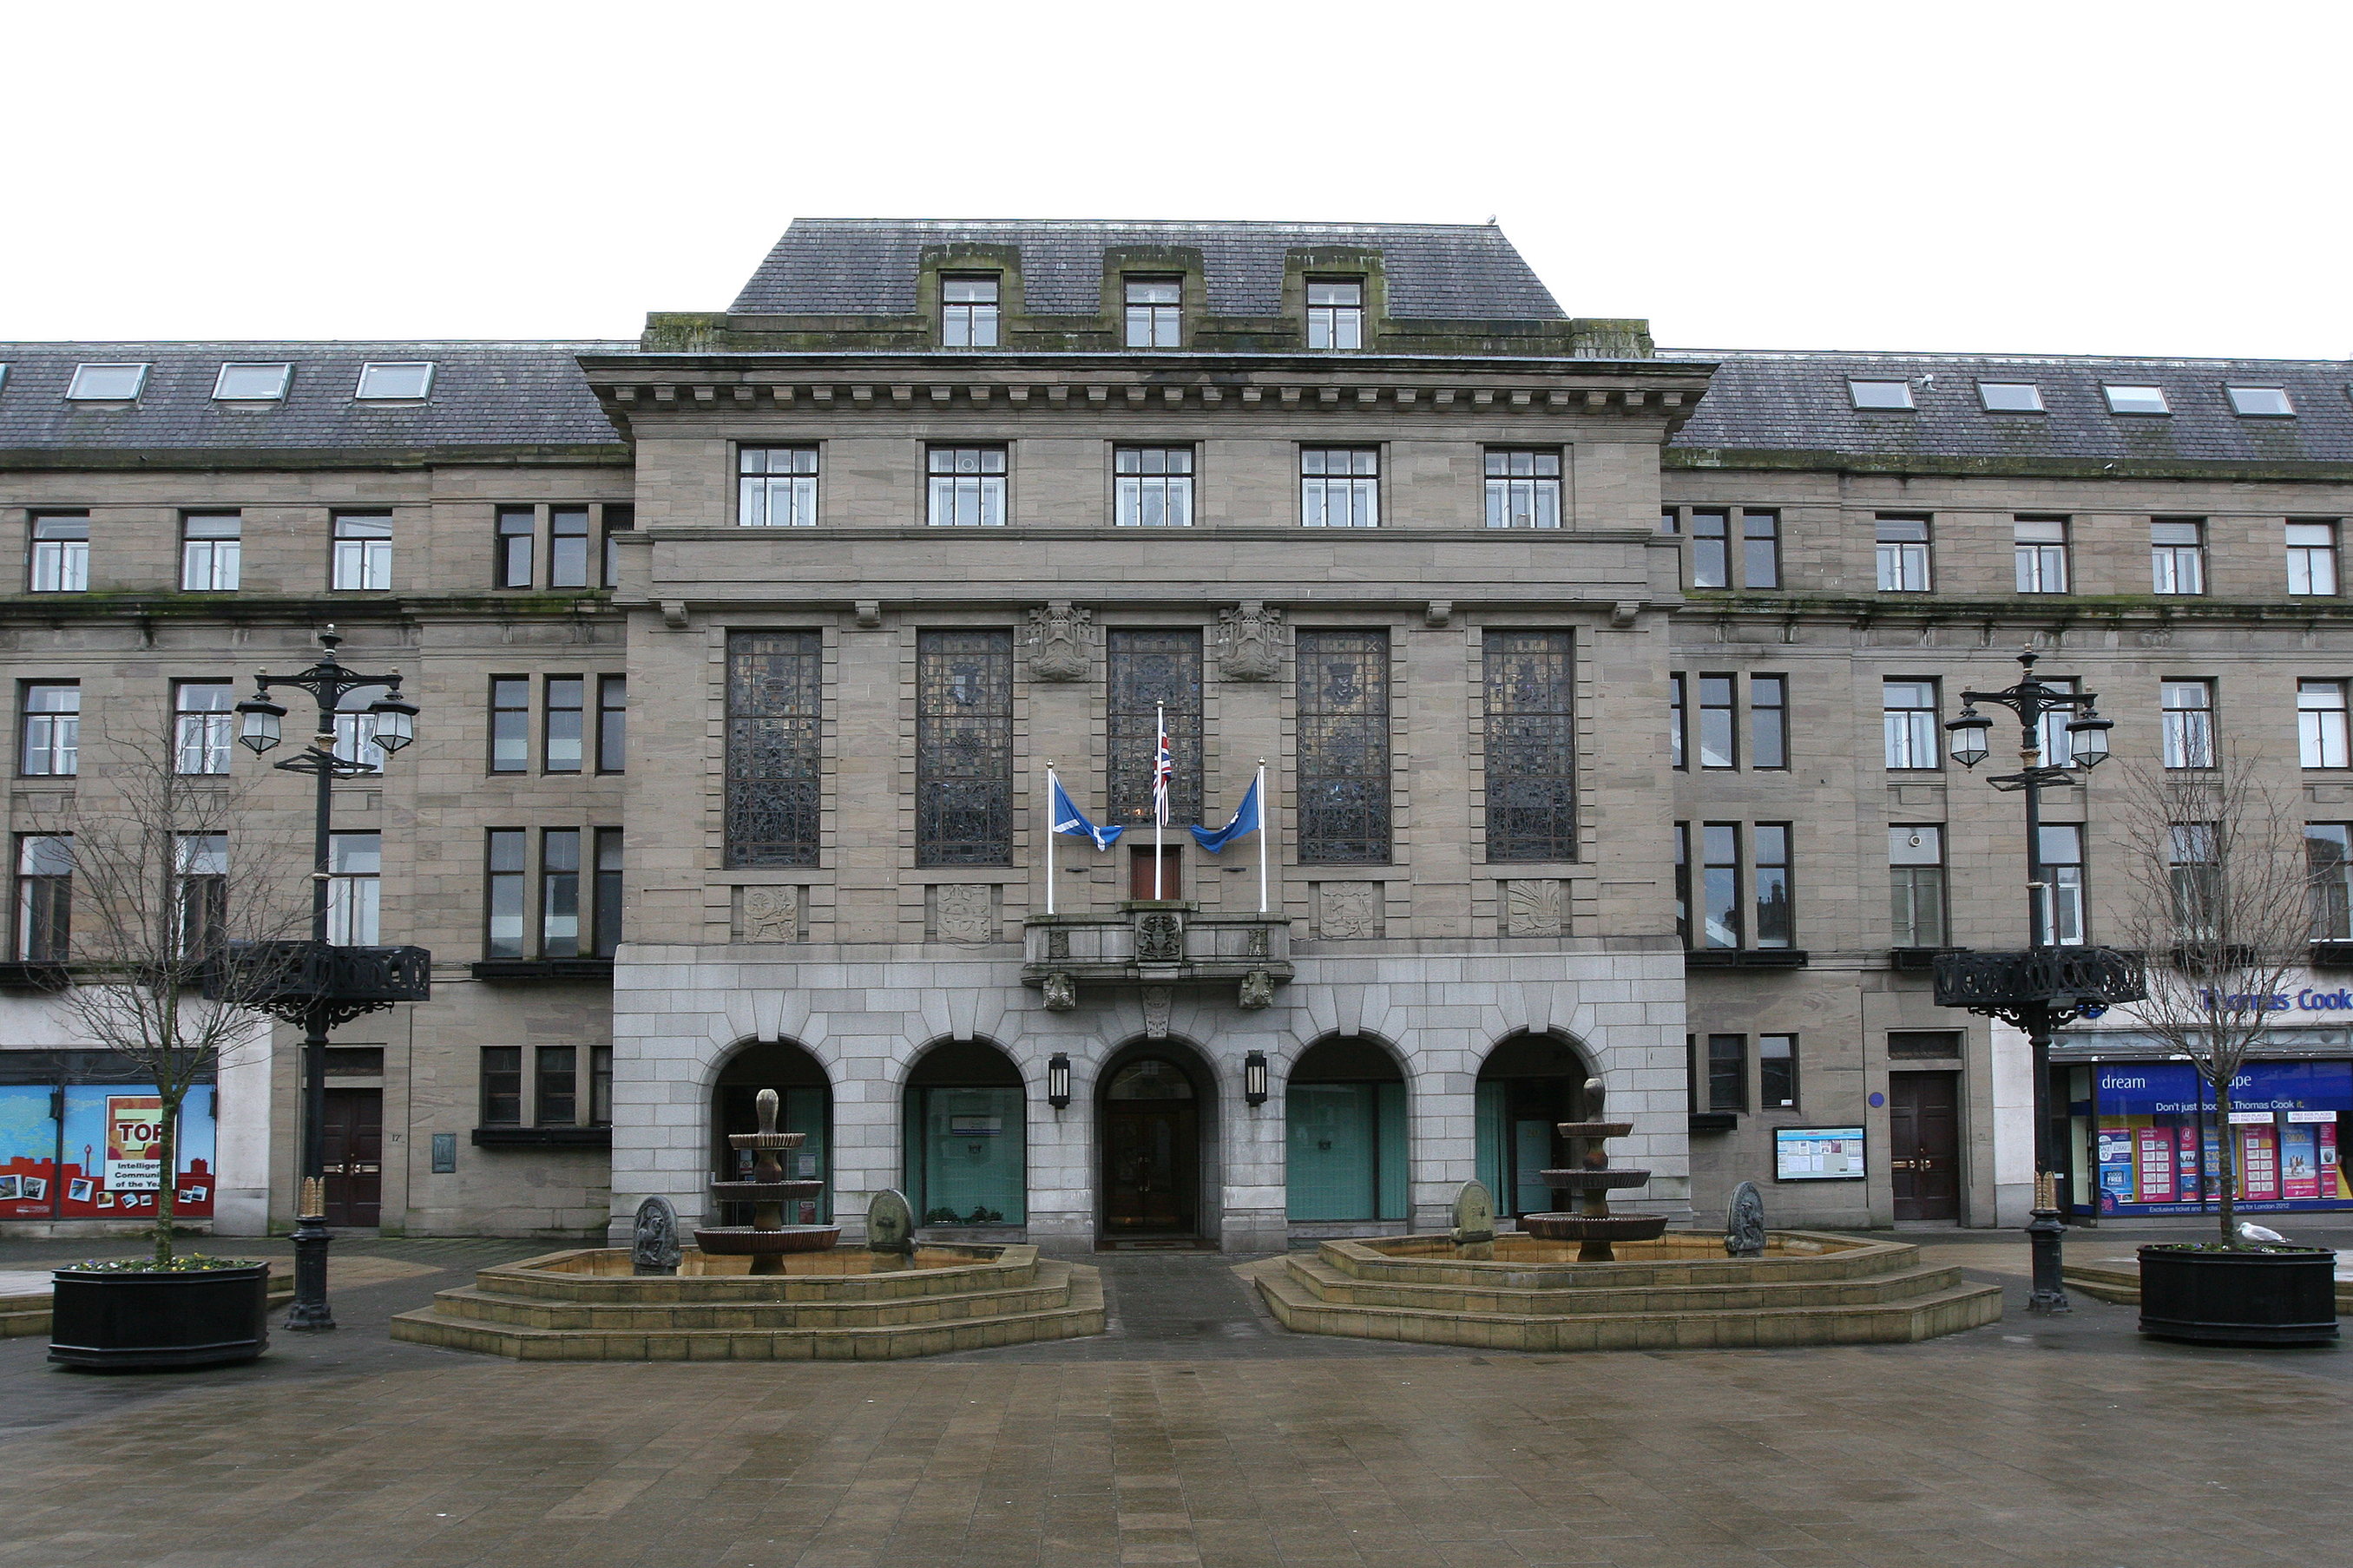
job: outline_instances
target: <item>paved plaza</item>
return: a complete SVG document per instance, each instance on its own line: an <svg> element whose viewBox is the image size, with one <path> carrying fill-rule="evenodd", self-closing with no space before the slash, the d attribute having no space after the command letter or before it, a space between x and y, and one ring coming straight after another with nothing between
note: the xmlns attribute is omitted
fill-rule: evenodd
<svg viewBox="0 0 2353 1568"><path fill-rule="evenodd" d="M48 1368L40 1339L0 1342L0 1564L177 1568L315 1563L797 1565L800 1568L1163 1563L1517 1568L1519 1564L1958 1565L2028 1563L2105 1568L2346 1562L2353 1531L2342 1476L2353 1408L2353 1357L2344 1351L2217 1352L2141 1342L2130 1310L2079 1298L2072 1318L2043 1322L2023 1313L2025 1250L2015 1236L1943 1231L1903 1236L2010 1292L2003 1323L1917 1346L1523 1357L1289 1335L1260 1312L1222 1256L1103 1254L1113 1331L1103 1336L890 1364L525 1364L390 1342L385 1321L482 1266L545 1249L509 1241L343 1241L336 1253L337 1334L276 1337L265 1360L241 1369L153 1376L91 1375ZM0 1244L0 1270L29 1269L132 1245ZM2136 1234L2072 1235L2074 1258L2128 1257Z"/></svg>

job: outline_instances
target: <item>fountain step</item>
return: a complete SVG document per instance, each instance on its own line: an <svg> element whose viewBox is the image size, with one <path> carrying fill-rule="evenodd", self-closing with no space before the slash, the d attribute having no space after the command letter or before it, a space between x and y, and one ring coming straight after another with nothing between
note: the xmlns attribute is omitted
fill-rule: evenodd
<svg viewBox="0 0 2353 1568"><path fill-rule="evenodd" d="M551 1330L652 1332L672 1330L718 1330L742 1332L844 1327L891 1327L1050 1310L1065 1303L1069 1282L1040 1278L1034 1282L947 1295L845 1301L773 1300L716 1303L548 1301L461 1287L437 1293L435 1310L442 1315L479 1322Z"/></svg>
<svg viewBox="0 0 2353 1568"><path fill-rule="evenodd" d="M900 1322L754 1328L636 1325L628 1328L553 1328L442 1312L440 1294L434 1306L396 1316L390 1326L395 1339L533 1360L696 1361L757 1360L888 1360L1098 1333L1106 1326L1100 1272L1087 1266L1040 1258L1035 1272L1048 1297L1045 1304L977 1315ZM672 1306L673 1312L715 1310L697 1304ZM774 1303L776 1308L798 1308L801 1303Z"/></svg>
<svg viewBox="0 0 2353 1568"><path fill-rule="evenodd" d="M1307 1255L1291 1255L1285 1260L1294 1279L1326 1305L1405 1308L1441 1312L1535 1317L1804 1307L1836 1307L1881 1304L1943 1291L1962 1282L1957 1268L1921 1266L1846 1279L1754 1280L1739 1283L1590 1289L1520 1288L1504 1282L1483 1287L1436 1284L1366 1283Z"/></svg>
<svg viewBox="0 0 2353 1568"><path fill-rule="evenodd" d="M1786 1249L1762 1259L1728 1259L1715 1233L1670 1232L1659 1245L1625 1249L1638 1254L1612 1263L1577 1263L1557 1247L1535 1258L1514 1258L1508 1248L1535 1239L1508 1231L1498 1237L1499 1260L1464 1259L1444 1234L1385 1239L1377 1247L1344 1240L1324 1242L1317 1255L1322 1262L1359 1279L1427 1284L1442 1283L1483 1287L1497 1280L1500 1260L1511 1284L1575 1290L1738 1283L1763 1277L1779 1279L1841 1279L1891 1272L1917 1266L1918 1247L1894 1242L1862 1243L1835 1233L1780 1232Z"/></svg>
<svg viewBox="0 0 2353 1568"><path fill-rule="evenodd" d="M1999 1321L2001 1309L2000 1288L1961 1283L1883 1302L1539 1314L1447 1310L1331 1302L1321 1298L1278 1258L1241 1266L1280 1322L1295 1331L1487 1349L1546 1352L1748 1348L1810 1344L1914 1342Z"/></svg>
<svg viewBox="0 0 2353 1568"><path fill-rule="evenodd" d="M925 1242L916 1256L926 1267L867 1272L863 1248L840 1248L822 1256L828 1260L857 1263L857 1272L794 1272L762 1277L739 1272L638 1277L629 1270L627 1250L576 1248L479 1270L473 1284L482 1294L538 1301L628 1304L672 1303L690 1299L700 1304L797 1302L858 1302L969 1293L973 1290L1023 1287L1038 1279L1036 1249L1026 1245L987 1245L955 1247ZM617 1272L578 1272L569 1266L597 1261L609 1256ZM682 1255L688 1268L698 1266L700 1251L690 1247ZM950 1261L960 1252L970 1261Z"/></svg>

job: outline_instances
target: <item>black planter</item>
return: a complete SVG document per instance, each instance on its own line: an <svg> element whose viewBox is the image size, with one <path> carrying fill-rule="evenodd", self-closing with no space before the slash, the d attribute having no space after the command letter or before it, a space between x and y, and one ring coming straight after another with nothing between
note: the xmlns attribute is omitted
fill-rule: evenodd
<svg viewBox="0 0 2353 1568"><path fill-rule="evenodd" d="M2199 1342L2251 1345L2315 1345L2338 1339L2334 1274L2336 1253L2326 1249L2288 1252L2185 1250L2158 1246L2140 1247L2140 1331L2152 1336Z"/></svg>
<svg viewBox="0 0 2353 1568"><path fill-rule="evenodd" d="M242 1362L258 1357L268 1346L268 1265L259 1263L234 1268L151 1273L112 1272L64 1268L54 1270L50 1361L76 1366L114 1369L148 1370Z"/></svg>

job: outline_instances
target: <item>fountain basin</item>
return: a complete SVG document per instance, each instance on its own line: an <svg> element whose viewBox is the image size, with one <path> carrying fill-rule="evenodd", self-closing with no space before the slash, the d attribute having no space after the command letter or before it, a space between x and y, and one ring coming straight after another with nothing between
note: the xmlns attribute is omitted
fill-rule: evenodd
<svg viewBox="0 0 2353 1568"><path fill-rule="evenodd" d="M1525 1233L1543 1239L1567 1241L1573 1240L1649 1241L1662 1237L1668 1224L1667 1217L1630 1215L1588 1215L1566 1213L1543 1213L1522 1215L1519 1223Z"/></svg>
<svg viewBox="0 0 2353 1568"><path fill-rule="evenodd" d="M1633 1124L1630 1122L1588 1121L1585 1122L1563 1122L1556 1124L1556 1130L1563 1138L1586 1138L1616 1139L1630 1135Z"/></svg>
<svg viewBox="0 0 2353 1568"><path fill-rule="evenodd" d="M768 1182L752 1181L710 1183L710 1190L723 1201L742 1202L775 1202L813 1198L822 1191L824 1184L821 1180L805 1180Z"/></svg>
<svg viewBox="0 0 2353 1568"><path fill-rule="evenodd" d="M839 1234L839 1226L791 1226L771 1230L744 1226L698 1228L693 1233L698 1247L705 1254L761 1257L829 1249L837 1244Z"/></svg>
<svg viewBox="0 0 2353 1568"><path fill-rule="evenodd" d="M1643 1169L1547 1169L1540 1172L1540 1179L1546 1186L1557 1191L1589 1191L1633 1188L1647 1185L1651 1173Z"/></svg>

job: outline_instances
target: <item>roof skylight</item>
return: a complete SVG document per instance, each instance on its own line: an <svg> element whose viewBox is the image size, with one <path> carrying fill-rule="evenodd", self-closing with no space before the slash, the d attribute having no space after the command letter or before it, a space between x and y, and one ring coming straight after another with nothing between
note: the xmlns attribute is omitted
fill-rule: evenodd
<svg viewBox="0 0 2353 1568"><path fill-rule="evenodd" d="M65 396L70 401L133 401L140 395L150 365L142 362L79 364Z"/></svg>
<svg viewBox="0 0 2353 1568"><path fill-rule="evenodd" d="M2226 390L2235 414L2243 416L2295 417L2295 410L2285 389L2276 387L2229 385Z"/></svg>
<svg viewBox="0 0 2353 1568"><path fill-rule="evenodd" d="M2105 384L2104 388L2111 413L2118 415L2167 415L2171 412L2163 389L2158 386Z"/></svg>
<svg viewBox="0 0 2353 1568"><path fill-rule="evenodd" d="M1901 379L1890 380L1850 378L1848 383L1852 406L1859 410L1898 411L1911 410L1915 407L1910 382Z"/></svg>
<svg viewBox="0 0 2353 1568"><path fill-rule="evenodd" d="M218 401L274 401L285 397L292 366L287 363L224 363L219 369L212 396Z"/></svg>
<svg viewBox="0 0 2353 1568"><path fill-rule="evenodd" d="M364 400L422 400L429 394L436 365L430 362L364 363L353 396Z"/></svg>
<svg viewBox="0 0 2353 1568"><path fill-rule="evenodd" d="M2045 412L2038 383L1978 382L1982 409L1992 412Z"/></svg>

